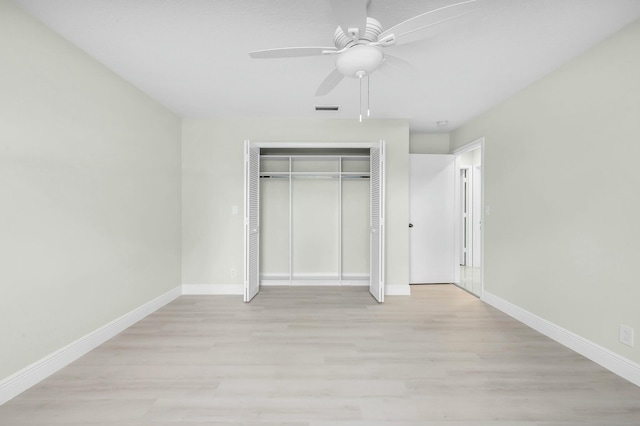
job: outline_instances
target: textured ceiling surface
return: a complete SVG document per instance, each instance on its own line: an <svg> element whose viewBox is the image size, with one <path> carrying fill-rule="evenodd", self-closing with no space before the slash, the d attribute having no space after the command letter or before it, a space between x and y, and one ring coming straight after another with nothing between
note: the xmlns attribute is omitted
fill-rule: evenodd
<svg viewBox="0 0 640 426"><path fill-rule="evenodd" d="M345 78L332 93L322 97L314 97L315 89L334 68L335 56L276 59L250 59L248 51L280 47L305 46L331 46L337 21L327 0L13 0L32 15L161 103L182 117L339 118L357 118L359 108L359 81ZM480 11L440 26L429 38L384 50L411 64L411 69L376 70L370 77L370 98L372 118L408 118L414 132L449 131L513 94L636 19L640 18L640 0L478 0ZM453 3L458 0L370 0L368 15L377 19L387 28L425 11ZM340 105L340 112L315 112L314 105ZM437 127L436 122L448 120L448 128Z"/></svg>

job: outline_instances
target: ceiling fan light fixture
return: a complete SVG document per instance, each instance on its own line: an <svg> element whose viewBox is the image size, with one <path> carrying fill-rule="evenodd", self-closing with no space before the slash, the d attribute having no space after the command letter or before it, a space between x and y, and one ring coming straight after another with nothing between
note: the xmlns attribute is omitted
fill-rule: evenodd
<svg viewBox="0 0 640 426"><path fill-rule="evenodd" d="M341 74L347 77L356 78L361 78L363 71L368 76L379 67L384 62L384 55L378 47L366 45L356 45L339 54L336 60L336 67Z"/></svg>

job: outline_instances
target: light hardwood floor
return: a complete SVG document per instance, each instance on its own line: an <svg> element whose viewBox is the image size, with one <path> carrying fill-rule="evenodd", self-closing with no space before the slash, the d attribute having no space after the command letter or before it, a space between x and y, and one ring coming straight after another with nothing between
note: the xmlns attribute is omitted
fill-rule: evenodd
<svg viewBox="0 0 640 426"><path fill-rule="evenodd" d="M251 304L244 304L238 296L183 296L0 408L1 426L47 425L194 426L214 425L349 426L498 425L503 426L640 425L640 389L492 308L452 285L412 286L412 297L388 297L384 305L377 304L364 288L265 288Z"/></svg>

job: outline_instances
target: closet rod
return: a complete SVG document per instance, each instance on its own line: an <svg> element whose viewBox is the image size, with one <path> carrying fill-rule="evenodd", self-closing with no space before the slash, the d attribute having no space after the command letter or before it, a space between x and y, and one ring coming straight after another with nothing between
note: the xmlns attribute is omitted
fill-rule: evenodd
<svg viewBox="0 0 640 426"><path fill-rule="evenodd" d="M320 179L338 179L341 177L344 179L370 179L370 175L350 175L346 174L338 175L296 175L294 174L290 176L288 175L261 175L260 178L263 179L287 179L291 178Z"/></svg>

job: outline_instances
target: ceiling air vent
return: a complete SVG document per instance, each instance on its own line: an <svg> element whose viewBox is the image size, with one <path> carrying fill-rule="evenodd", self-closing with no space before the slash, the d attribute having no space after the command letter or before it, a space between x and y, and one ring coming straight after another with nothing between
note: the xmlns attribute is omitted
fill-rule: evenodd
<svg viewBox="0 0 640 426"><path fill-rule="evenodd" d="M326 106L322 106L318 105L314 107L316 111L337 111L339 110L339 106L332 106L330 105Z"/></svg>

